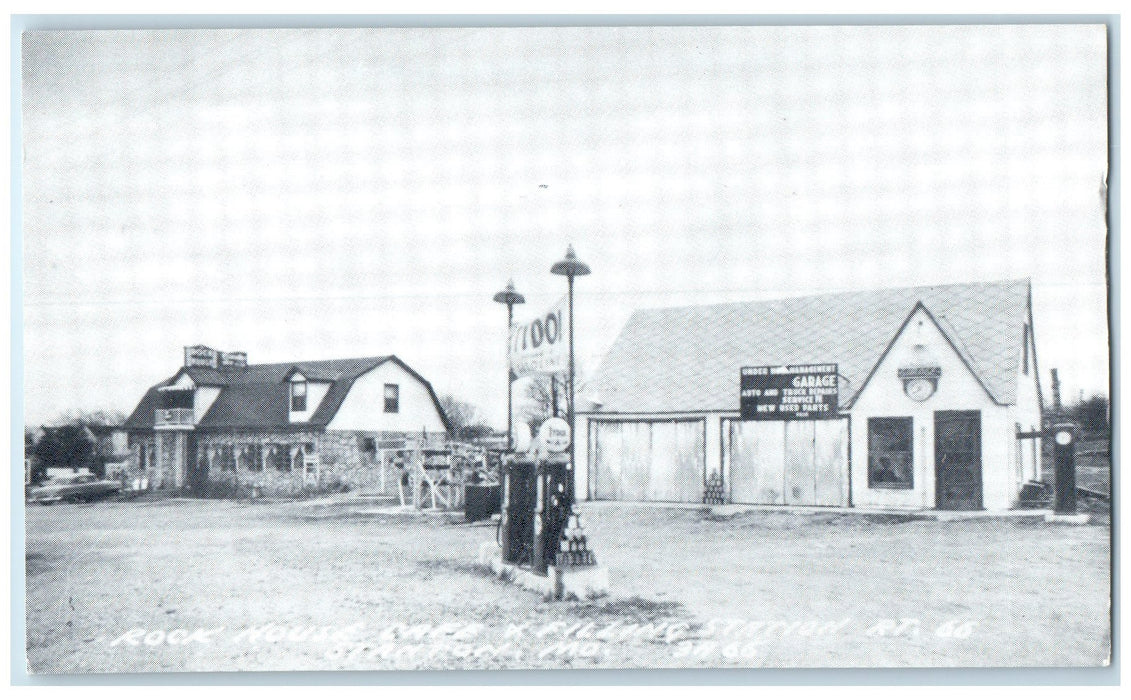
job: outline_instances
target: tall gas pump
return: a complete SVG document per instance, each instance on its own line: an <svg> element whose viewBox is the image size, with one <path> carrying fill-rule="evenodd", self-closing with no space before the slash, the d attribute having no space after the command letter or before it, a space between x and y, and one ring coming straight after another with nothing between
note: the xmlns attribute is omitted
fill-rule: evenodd
<svg viewBox="0 0 1131 700"><path fill-rule="evenodd" d="M573 512L572 478L568 452L570 433L568 423L560 418L551 418L544 423L537 439L537 447L533 452L511 455L504 464L503 504L500 528L503 560L508 563L528 567L536 574L546 575L550 566L591 566L597 563L589 547L577 514Z"/></svg>

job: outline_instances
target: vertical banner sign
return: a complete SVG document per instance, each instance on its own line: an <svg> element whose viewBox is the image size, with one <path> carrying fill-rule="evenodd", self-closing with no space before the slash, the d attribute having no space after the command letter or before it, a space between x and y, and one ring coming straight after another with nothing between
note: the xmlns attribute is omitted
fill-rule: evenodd
<svg viewBox="0 0 1131 700"><path fill-rule="evenodd" d="M800 419L813 420L838 417L838 371L837 364L742 367L740 377L740 415L742 420L791 420Z"/></svg>
<svg viewBox="0 0 1131 700"><path fill-rule="evenodd" d="M567 300L565 295L547 311L534 319L513 325L510 330L509 357L511 368L516 378L532 375L563 372L568 370L568 327Z"/></svg>

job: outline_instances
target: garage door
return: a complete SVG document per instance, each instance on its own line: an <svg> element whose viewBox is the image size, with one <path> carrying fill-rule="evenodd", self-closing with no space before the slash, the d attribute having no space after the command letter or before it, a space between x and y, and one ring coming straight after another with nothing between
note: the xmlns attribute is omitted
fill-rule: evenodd
<svg viewBox="0 0 1131 700"><path fill-rule="evenodd" d="M811 421L750 421L726 420L722 422L724 454L724 463L728 469L730 498L732 503L793 505L820 505L833 506L848 505L848 420Z"/></svg>
<svg viewBox="0 0 1131 700"><path fill-rule="evenodd" d="M654 501L699 503L703 497L705 423L701 420L689 421L603 421L591 423L593 433L592 472L594 476L594 498L601 500Z"/></svg>

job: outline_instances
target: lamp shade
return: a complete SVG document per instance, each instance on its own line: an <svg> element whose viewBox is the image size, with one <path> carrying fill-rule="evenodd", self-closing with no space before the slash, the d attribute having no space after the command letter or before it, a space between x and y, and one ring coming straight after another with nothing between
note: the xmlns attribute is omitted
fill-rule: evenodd
<svg viewBox="0 0 1131 700"><path fill-rule="evenodd" d="M589 267L578 259L572 246L573 245L569 245L564 259L554 264L551 269L552 274L572 277L587 275L591 272Z"/></svg>
<svg viewBox="0 0 1131 700"><path fill-rule="evenodd" d="M514 285L513 280L510 280L504 290L494 295L493 300L496 302L509 305L522 304L526 302L524 296L516 291Z"/></svg>

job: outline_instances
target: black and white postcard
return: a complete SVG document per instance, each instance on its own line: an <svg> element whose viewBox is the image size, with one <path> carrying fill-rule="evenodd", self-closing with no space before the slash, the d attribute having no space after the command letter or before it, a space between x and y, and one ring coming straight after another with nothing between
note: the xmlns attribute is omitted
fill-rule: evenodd
<svg viewBox="0 0 1131 700"><path fill-rule="evenodd" d="M1112 657L1112 468L1108 316L1109 28L1103 24L1022 23L879 26L649 26L39 30L22 33L19 272L24 454L23 507L27 672L34 675L166 672L517 669L1105 667Z"/></svg>

